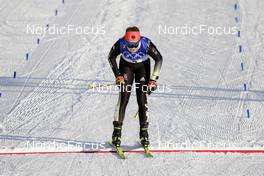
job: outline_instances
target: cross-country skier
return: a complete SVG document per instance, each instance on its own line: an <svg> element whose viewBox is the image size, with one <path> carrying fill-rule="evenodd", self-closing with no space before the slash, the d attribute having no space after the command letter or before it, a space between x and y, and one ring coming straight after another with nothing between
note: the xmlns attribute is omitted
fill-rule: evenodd
<svg viewBox="0 0 264 176"><path fill-rule="evenodd" d="M109 54L108 59L113 71L116 78L116 84L120 86L120 90L119 97L115 112L115 118L113 122L114 129L112 136L112 144L119 148L121 141L121 134L122 126L125 114L126 107L128 103L131 91L132 84L134 79L135 79L136 94L137 98L140 129L139 137L142 145L147 147L149 145L148 126L148 112L147 98L146 94L156 90L157 86L157 82L159 75L162 63L162 57L160 53L150 39L146 37L140 35L139 27L128 27L126 30L125 36L119 39L112 47ZM151 67L149 56L156 62L151 76L150 65ZM120 62L118 68L116 60L117 56L121 54Z"/></svg>

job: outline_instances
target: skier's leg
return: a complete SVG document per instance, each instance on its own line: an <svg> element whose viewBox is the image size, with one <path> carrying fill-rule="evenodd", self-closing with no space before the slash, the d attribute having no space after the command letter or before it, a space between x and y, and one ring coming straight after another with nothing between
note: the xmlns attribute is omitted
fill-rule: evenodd
<svg viewBox="0 0 264 176"><path fill-rule="evenodd" d="M140 132L139 134L141 143L145 146L149 145L148 125L148 108L146 92L147 92L147 84L149 80L150 70L150 64L149 60L147 60L137 69L135 73L136 89L137 98L138 108L139 108L138 111L140 127Z"/></svg>
<svg viewBox="0 0 264 176"><path fill-rule="evenodd" d="M119 97L115 112L115 116L113 124L114 125L114 129L112 137L112 143L117 146L120 146L121 142L121 134L122 126L125 114L125 112L129 99L131 93L131 89L134 77L133 68L121 62L120 65L120 70L123 75L124 75L125 81L125 85L120 87L120 90Z"/></svg>
<svg viewBox="0 0 264 176"><path fill-rule="evenodd" d="M138 109L138 113L140 126L147 122L148 118L148 106L146 92L147 87L145 83L140 81L136 81L137 85L136 91L137 97Z"/></svg>
<svg viewBox="0 0 264 176"><path fill-rule="evenodd" d="M140 140L142 144L142 145L147 146L149 145L148 125L148 108L146 92L144 92L139 89L137 89L137 98L139 110L138 109L139 119L140 129L139 136Z"/></svg>
<svg viewBox="0 0 264 176"><path fill-rule="evenodd" d="M120 65L120 70L123 75L124 75L125 81L125 85L120 87L119 99L117 104L115 116L115 121L123 122L125 114L125 112L130 96L132 88L133 80L134 80L134 76L133 67L128 67L131 65L121 64Z"/></svg>

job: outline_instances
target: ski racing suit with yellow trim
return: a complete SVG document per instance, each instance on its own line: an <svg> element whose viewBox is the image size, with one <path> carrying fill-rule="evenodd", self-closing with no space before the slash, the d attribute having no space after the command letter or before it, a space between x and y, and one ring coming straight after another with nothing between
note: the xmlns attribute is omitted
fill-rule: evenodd
<svg viewBox="0 0 264 176"><path fill-rule="evenodd" d="M130 52L126 46L126 42L124 38L120 38L112 47L108 56L108 60L114 73L115 77L120 76L120 75L124 76L126 88L120 89L119 97L117 105L115 110L114 121L118 122L122 124L125 115L125 111L128 103L131 92L131 87L135 78L136 95L138 106L138 112L140 127L146 126L148 118L148 109L146 91L144 91L147 85L150 80L156 81L158 80L161 67L162 63L162 57L160 53L152 42L148 38L141 36L139 47L138 51L134 53ZM155 62L153 71L151 76L151 66L149 57L151 57ZM121 54L119 65L119 69L116 60L117 56Z"/></svg>

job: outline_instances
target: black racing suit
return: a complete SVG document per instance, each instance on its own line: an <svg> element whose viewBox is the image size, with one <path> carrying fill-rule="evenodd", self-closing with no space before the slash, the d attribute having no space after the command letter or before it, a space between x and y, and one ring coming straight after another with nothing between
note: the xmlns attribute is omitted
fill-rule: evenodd
<svg viewBox="0 0 264 176"><path fill-rule="evenodd" d="M117 41L111 49L108 58L109 61L115 76L123 75L125 79L125 86L130 86L125 89L121 89L119 95L119 99L116 107L115 116L115 121L122 123L124 119L126 107L128 103L134 78L135 78L136 93L138 106L138 112L140 127L144 127L147 122L147 118L148 118L147 114L148 110L147 99L145 88L150 80L156 81L158 78L162 63L162 57L160 53L157 49L155 45L149 40L147 53L155 62L154 68L151 76L150 74L151 70L150 71L151 64L149 59L140 63L130 63L124 60L121 55L119 66L119 69L116 61L117 55L121 54L119 48L119 42Z"/></svg>

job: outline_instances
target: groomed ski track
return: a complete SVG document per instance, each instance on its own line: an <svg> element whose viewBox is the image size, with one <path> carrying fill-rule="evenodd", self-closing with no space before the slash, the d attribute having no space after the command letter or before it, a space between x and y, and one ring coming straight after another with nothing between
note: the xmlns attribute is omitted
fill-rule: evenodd
<svg viewBox="0 0 264 176"><path fill-rule="evenodd" d="M225 175L239 176L246 175L259 176L264 174L263 166L264 158L262 147L264 143L264 100L264 73L263 16L264 2L260 0L223 0L219 1L205 0L124 0L104 0L100 1L88 0L66 0L64 5L61 0L16 0L8 1L0 0L0 95L0 145L6 149L0 149L0 175L7 176L51 175L68 176L94 175L101 176L116 175L147 175L160 176L191 175L214 176ZM162 53L164 60L159 82L170 86L172 92L158 93L149 96L150 118L150 134L151 142L161 141L165 144L170 143L184 143L185 141L209 143L236 143L246 148L189 150L173 149L152 149L154 159L144 158L143 150L126 150L127 161L117 160L112 150L89 153L83 150L61 151L44 151L20 150L21 145L28 141L34 140L48 143L56 139L63 143L74 141L83 143L92 141L99 142L111 139L113 115L118 93L98 93L87 89L90 82L112 83L115 79L107 60L107 56L111 46L124 32L125 28L130 25L138 25L144 35L152 39ZM106 33L102 35L30 35L25 32L27 24L45 26L55 24L62 26L73 24L83 26L104 26ZM159 25L176 27L184 24L196 25L203 24L215 26L237 27L241 32L241 36L233 35L179 35L159 33ZM135 96L133 92L128 106L123 129L122 144L126 147L135 145L138 138L138 120L133 118L137 108ZM29 52L29 59L25 59L25 54ZM17 74L17 78L13 79L14 70ZM241 62L245 64L241 72ZM58 16L53 15L57 8ZM248 90L243 91L245 83ZM38 37L41 43L36 44ZM242 52L238 51L241 44ZM238 8L234 9L236 3Z"/></svg>

